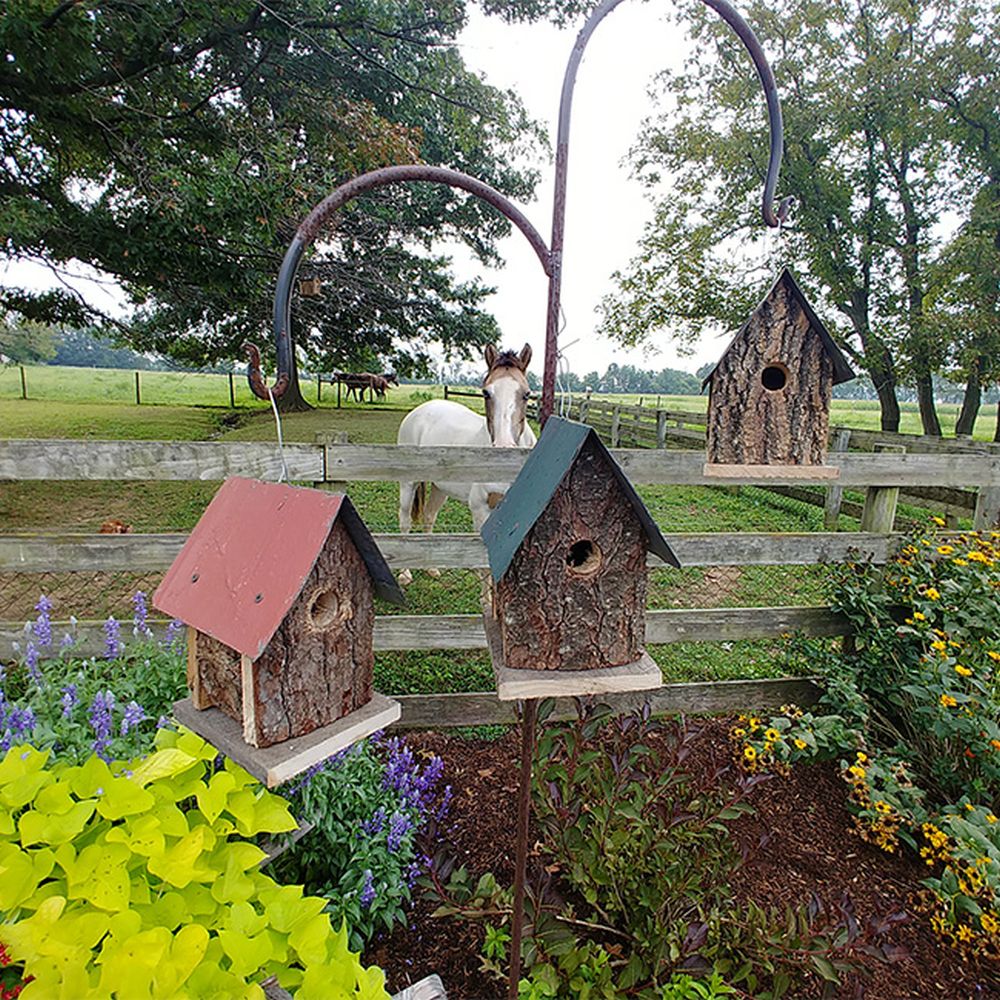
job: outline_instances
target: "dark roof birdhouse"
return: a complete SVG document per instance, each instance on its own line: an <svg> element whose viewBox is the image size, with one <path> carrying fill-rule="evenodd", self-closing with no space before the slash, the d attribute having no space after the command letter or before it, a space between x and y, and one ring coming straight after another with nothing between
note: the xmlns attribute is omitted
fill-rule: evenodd
<svg viewBox="0 0 1000 1000"><path fill-rule="evenodd" d="M853 378L855 374L810 305L787 267L703 382L710 387L707 424L707 474L725 474L735 466L823 466L826 454L832 386Z"/></svg>
<svg viewBox="0 0 1000 1000"><path fill-rule="evenodd" d="M216 708L242 725L242 739L255 748L270 747L320 730L359 711L372 701L374 594L400 604L403 596L368 530L347 496L239 478L228 479L212 500L154 595L154 606L188 625L188 679L193 709Z"/></svg>
<svg viewBox="0 0 1000 1000"><path fill-rule="evenodd" d="M541 437L505 497L482 528L494 584L492 610L486 624L501 698L643 689L660 686L660 673L643 649L648 551L676 567L679 563L628 480L591 427L550 416ZM524 680L529 687L506 684L503 678ZM549 683L537 684L545 673Z"/></svg>

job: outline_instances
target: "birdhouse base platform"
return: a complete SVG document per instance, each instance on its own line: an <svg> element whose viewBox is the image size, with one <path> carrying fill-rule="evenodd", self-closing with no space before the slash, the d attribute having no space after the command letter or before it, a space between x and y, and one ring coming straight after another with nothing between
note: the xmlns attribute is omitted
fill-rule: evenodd
<svg viewBox="0 0 1000 1000"><path fill-rule="evenodd" d="M253 747L244 741L241 724L216 708L196 709L190 698L175 702L172 713L178 722L197 733L228 757L271 788L280 785L349 746L397 721L402 713L400 703L376 692L367 704L335 722L304 735L264 748Z"/></svg>
<svg viewBox="0 0 1000 1000"><path fill-rule="evenodd" d="M584 670L519 669L507 667L503 661L500 628L492 614L484 613L484 626L494 670L499 701L510 701L551 697L568 697L659 689L663 684L661 670L645 650L637 661L622 666Z"/></svg>
<svg viewBox="0 0 1000 1000"><path fill-rule="evenodd" d="M729 480L773 480L778 481L795 480L838 479L840 475L840 467L823 465L774 465L705 463L703 470L703 475L710 478Z"/></svg>

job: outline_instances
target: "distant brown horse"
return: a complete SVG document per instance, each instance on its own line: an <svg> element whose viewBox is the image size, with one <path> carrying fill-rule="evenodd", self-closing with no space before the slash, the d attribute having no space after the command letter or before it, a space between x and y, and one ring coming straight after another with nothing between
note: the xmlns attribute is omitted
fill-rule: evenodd
<svg viewBox="0 0 1000 1000"><path fill-rule="evenodd" d="M399 385L398 380L395 374L391 372L380 374L375 374L367 372L357 373L341 373L335 373L334 381L345 386L347 398L352 398L364 403L364 394L367 389L370 395L370 400L374 400L376 394L383 399L390 384Z"/></svg>

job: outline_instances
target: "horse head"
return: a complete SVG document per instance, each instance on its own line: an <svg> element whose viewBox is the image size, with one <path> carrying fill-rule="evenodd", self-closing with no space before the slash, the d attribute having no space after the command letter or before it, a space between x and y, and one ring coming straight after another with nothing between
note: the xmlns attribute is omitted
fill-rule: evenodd
<svg viewBox="0 0 1000 1000"><path fill-rule="evenodd" d="M488 368L482 387L485 404L486 420L492 444L498 447L517 447L525 426L527 402L531 395L526 375L532 352L527 343L519 354L513 351L499 352L492 344L485 348L484 355Z"/></svg>

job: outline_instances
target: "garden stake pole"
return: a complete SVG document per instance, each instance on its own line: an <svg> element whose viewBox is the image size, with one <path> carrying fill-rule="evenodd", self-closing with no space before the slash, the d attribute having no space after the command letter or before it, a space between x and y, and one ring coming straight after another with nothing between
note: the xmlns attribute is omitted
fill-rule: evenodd
<svg viewBox="0 0 1000 1000"><path fill-rule="evenodd" d="M531 768L534 744L534 736L537 713L537 699L529 699L524 702L519 784L515 871L515 888L512 919L510 968L509 973L508 1000L517 1000L521 966L521 946L523 931L530 803Z"/></svg>

